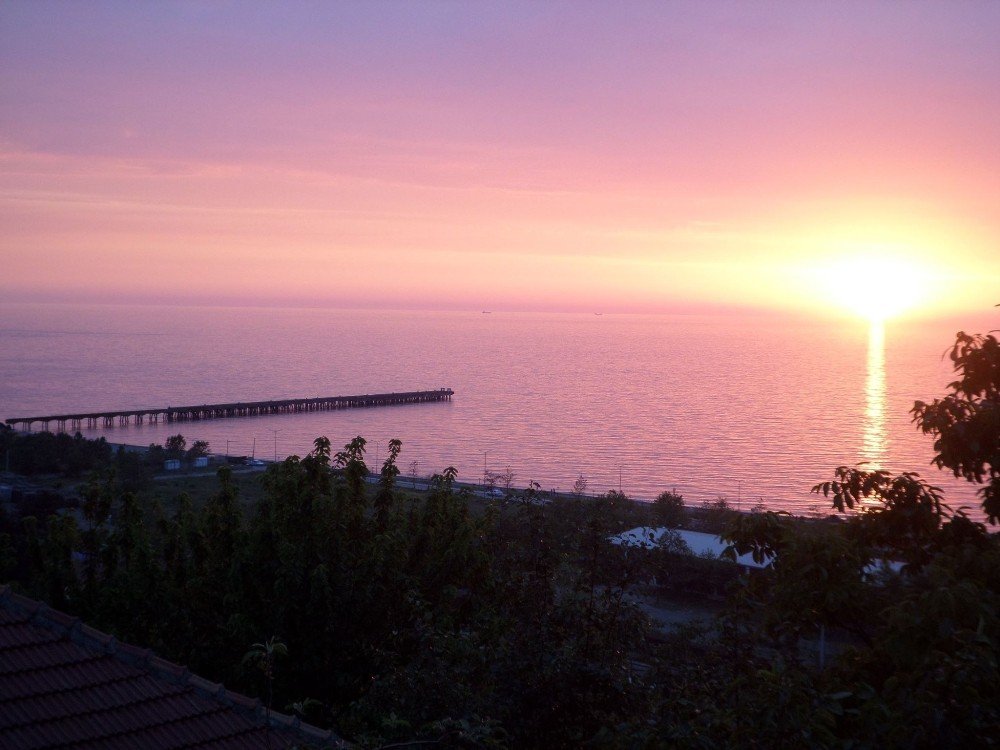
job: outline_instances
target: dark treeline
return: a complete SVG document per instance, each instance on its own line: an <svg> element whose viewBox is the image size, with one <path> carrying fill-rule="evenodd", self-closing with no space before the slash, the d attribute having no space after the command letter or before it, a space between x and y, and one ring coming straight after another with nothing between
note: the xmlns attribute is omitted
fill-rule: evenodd
<svg viewBox="0 0 1000 750"><path fill-rule="evenodd" d="M331 723L352 737L378 742L453 731L485 743L560 746L576 745L627 717L644 698L629 658L642 643L648 623L622 595L636 573L625 553L606 543L607 534L623 526L632 506L619 496L595 503L565 502L562 514L549 512L527 498L516 506L493 505L483 517L472 518L467 494L453 491L454 471L446 469L423 498L401 493L396 488L398 441L394 441L375 492L368 491L363 439L358 438L335 456L323 437L306 459L292 457L266 471L264 499L245 517L226 466L219 471L220 488L197 513L185 498L171 517L157 511L149 524L133 492L121 492L112 478L94 479L82 493L82 528L69 516L52 516L44 529L34 518L25 518L23 533L8 537L3 576L18 581L26 592L207 675L259 695L265 692L243 659L251 645L277 638L287 648L272 685L276 709L297 704L312 722Z"/></svg>
<svg viewBox="0 0 1000 750"><path fill-rule="evenodd" d="M82 523L67 516L1 518L0 575L30 594L218 681L269 700L276 710L293 710L368 746L415 741L452 747L830 747L986 747L995 742L1000 719L1000 541L984 525L946 507L940 492L917 475L843 468L816 489L841 511L868 499L876 508L835 521L805 522L778 513L728 514L716 507L734 553L749 553L772 564L755 575L738 575L735 566L683 556L675 544L650 552L609 545L607 536L656 516L677 521L687 511L667 492L655 508L638 508L621 495L538 504L534 485L515 504L495 500L473 514L469 495L455 489L452 468L437 476L429 493L404 493L396 483L400 443L394 440L375 488L366 485L365 443L360 437L337 452L321 437L309 457L289 459L266 470L264 499L244 512L227 467L220 469L218 489L199 510L183 496L175 513L146 508L111 475L95 476L82 492ZM959 376L944 399L914 407L916 425L934 437L939 466L983 485L983 508L994 525L1000 508L1000 349L995 338L962 336L952 353ZM727 606L713 623L658 635L630 596L655 585L730 592ZM896 560L903 568L875 570L882 558Z"/></svg>
<svg viewBox="0 0 1000 750"><path fill-rule="evenodd" d="M85 438L78 432L73 436L63 433L54 434L49 432L33 433L20 433L0 423L0 468L22 475L57 474L66 477L79 477L89 471L110 465L113 458L113 450L105 439L90 440Z"/></svg>
<svg viewBox="0 0 1000 750"><path fill-rule="evenodd" d="M116 451L104 438L86 439L79 431L74 434L45 432L33 433L18 432L6 425L0 424L0 469L24 476L54 475L69 479L78 479L93 471L114 470L119 482L128 490L140 490L148 486L154 474L163 470L165 460L174 459L190 463L193 459L208 455L209 443L196 440L189 448L183 435L170 436L163 445L150 444L148 448L137 450L119 446Z"/></svg>

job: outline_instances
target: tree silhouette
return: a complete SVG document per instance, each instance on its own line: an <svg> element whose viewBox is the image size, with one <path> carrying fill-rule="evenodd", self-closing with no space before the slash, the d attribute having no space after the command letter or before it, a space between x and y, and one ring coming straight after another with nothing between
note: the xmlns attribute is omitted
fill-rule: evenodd
<svg viewBox="0 0 1000 750"><path fill-rule="evenodd" d="M287 646L275 635L265 641L252 644L250 648L243 658L243 663L259 670L264 679L266 688L265 706L268 730L270 726L270 719L273 697L273 686L276 669L277 658L287 656L288 652ZM270 747L270 737L268 732L268 744Z"/></svg>
<svg viewBox="0 0 1000 750"><path fill-rule="evenodd" d="M981 488L982 506L991 524L1000 524L1000 343L993 332L986 335L971 335L960 331L948 354L959 377L948 385L951 393L930 403L917 401L911 411L918 428L934 437L935 463L938 467L951 470L954 475L985 486Z"/></svg>

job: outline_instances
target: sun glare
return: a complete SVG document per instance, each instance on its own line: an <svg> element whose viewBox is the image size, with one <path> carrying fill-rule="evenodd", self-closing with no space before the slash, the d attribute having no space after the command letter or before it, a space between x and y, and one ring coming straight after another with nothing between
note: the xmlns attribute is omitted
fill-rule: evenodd
<svg viewBox="0 0 1000 750"><path fill-rule="evenodd" d="M920 266L902 258L859 256L833 262L823 270L823 278L831 301L840 308L871 321L877 322L896 317L917 307L926 300L928 289L928 276Z"/></svg>

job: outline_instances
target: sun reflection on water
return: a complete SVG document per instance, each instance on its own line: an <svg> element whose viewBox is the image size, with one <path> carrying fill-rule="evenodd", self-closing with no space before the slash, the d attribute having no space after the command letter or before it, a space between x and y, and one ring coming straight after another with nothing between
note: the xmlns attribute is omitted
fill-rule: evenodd
<svg viewBox="0 0 1000 750"><path fill-rule="evenodd" d="M882 469L887 447L886 421L885 334L884 322L874 321L870 324L868 348L866 384L865 388L866 402L863 439L861 454L862 461L867 462L869 469Z"/></svg>

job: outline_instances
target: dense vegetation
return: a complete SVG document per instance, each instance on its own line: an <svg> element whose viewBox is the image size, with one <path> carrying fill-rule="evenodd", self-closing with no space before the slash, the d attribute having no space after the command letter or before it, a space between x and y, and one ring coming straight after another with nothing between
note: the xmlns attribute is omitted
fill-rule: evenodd
<svg viewBox="0 0 1000 750"><path fill-rule="evenodd" d="M164 445L150 444L146 450L129 450L122 446L115 450L103 437L93 440L84 438L80 432L73 434L44 432L34 433L17 432L6 425L0 424L0 460L4 470L25 476L53 475L68 479L76 479L89 473L113 470L121 488L128 491L137 491L148 487L154 473L162 469L166 460L175 459L189 464L196 458L209 455L209 443L196 440L189 449L182 434L169 437Z"/></svg>
<svg viewBox="0 0 1000 750"><path fill-rule="evenodd" d="M184 497L174 513L144 508L135 493L124 490L112 468L92 477L82 492L82 524L67 516L1 520L0 575L28 593L201 672L372 746L417 740L455 747L985 747L996 743L1000 716L1000 542L985 526L949 509L938 490L913 473L897 476L843 467L817 488L841 512L874 501L874 508L833 521L806 522L768 511L738 516L718 507L704 518L727 524L733 554L749 552L772 564L756 575L738 575L736 566L684 556L675 548L646 552L607 544L609 534L654 518L674 522L691 516L679 498L666 492L652 508L639 508L616 492L592 502L578 497L540 504L533 486L515 503L491 501L483 513L473 513L469 494L456 490L454 469L444 470L428 493L403 493L396 483L401 445L395 440L374 488L366 484L365 441L359 437L337 452L321 437L307 458L292 457L266 470L263 501L244 513L227 466L220 469L218 491L198 510ZM952 353L958 376L947 397L914 408L916 425L934 437L938 465L984 485L984 510L996 524L1000 439L1000 349L994 336L961 336ZM729 604L717 622L658 635L628 593L652 583L695 591L730 588ZM902 562L902 569L877 568L882 558Z"/></svg>
<svg viewBox="0 0 1000 750"><path fill-rule="evenodd" d="M363 441L360 437L335 456L324 438L306 459L291 458L267 471L265 499L244 518L226 467L220 469L220 488L199 513L183 500L177 514L147 523L133 493L120 493L111 479L96 479L83 491L83 529L69 517L52 516L44 530L30 517L4 572L54 606L80 614L126 640L144 644L199 671L256 693L262 690L241 660L251 643L278 636L290 655L278 664L273 689L278 708L298 702L313 721L331 722L354 737L405 738L454 724L468 735L519 743L575 744L597 733L605 716L620 717L641 694L630 681L629 644L638 643L646 623L621 597L630 572L622 553L604 541L625 508L612 500L590 506L578 501L561 516L526 502L516 507L495 506L483 518L471 518L466 495L452 491L454 472L447 470L424 498L403 497L394 488L399 444L395 442L375 494L367 491Z"/></svg>
<svg viewBox="0 0 1000 750"><path fill-rule="evenodd" d="M109 465L112 461L113 453L111 446L103 438L96 440L85 439L79 432L73 436L63 433L55 434L48 432L30 434L17 432L5 425L0 425L0 467L20 475L33 476L43 474L56 474L67 477L78 477L88 471Z"/></svg>

